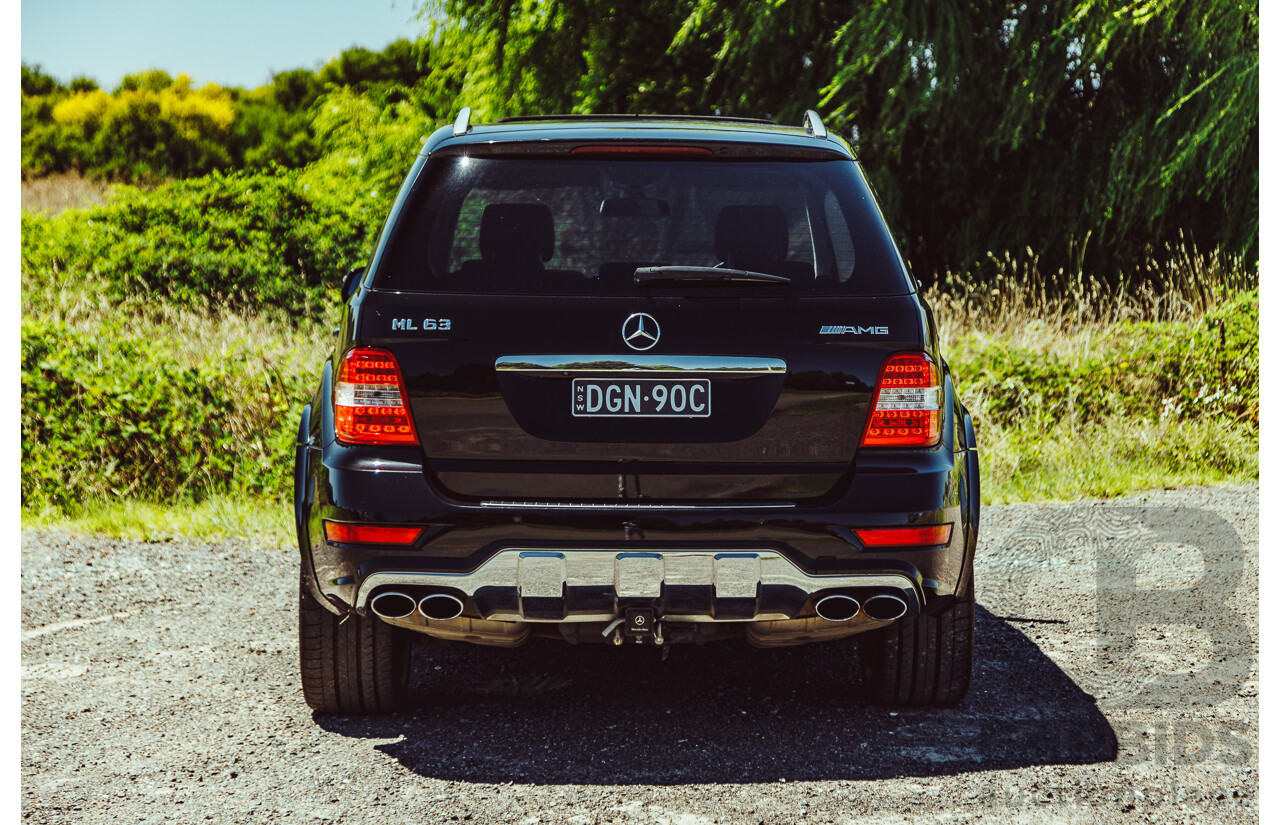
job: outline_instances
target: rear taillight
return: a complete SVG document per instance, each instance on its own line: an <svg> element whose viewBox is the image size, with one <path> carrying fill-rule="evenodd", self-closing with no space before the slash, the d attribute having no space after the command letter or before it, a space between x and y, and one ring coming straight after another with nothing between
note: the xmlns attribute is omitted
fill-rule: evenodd
<svg viewBox="0 0 1280 825"><path fill-rule="evenodd" d="M941 436L942 390L938 366L925 353L900 353L890 357L882 367L862 445L866 447L892 446L911 447L936 446Z"/></svg>
<svg viewBox="0 0 1280 825"><path fill-rule="evenodd" d="M418 444L408 405L403 381L394 355L384 350L372 348L357 348L349 351L342 361L335 387L335 427L338 440L347 443L385 445Z"/></svg>
<svg viewBox="0 0 1280 825"><path fill-rule="evenodd" d="M330 542L351 543L395 544L402 545L413 544L421 535L424 529L416 527L402 527L368 524L336 522L324 520L325 538Z"/></svg>

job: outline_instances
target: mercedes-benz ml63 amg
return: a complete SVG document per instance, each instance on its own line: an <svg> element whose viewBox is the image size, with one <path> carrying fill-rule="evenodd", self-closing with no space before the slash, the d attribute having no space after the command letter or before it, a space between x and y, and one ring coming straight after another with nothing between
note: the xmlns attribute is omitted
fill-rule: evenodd
<svg viewBox="0 0 1280 825"><path fill-rule="evenodd" d="M300 619L301 675L306 700L319 711L374 712L397 708L405 698L411 634L484 645L517 646L534 636L584 643L669 645L737 637L761 647L817 642L862 668L861 688L873 701L943 705L960 701L969 683L974 607L972 568L980 516L974 427L954 388L931 313L892 239L854 152L810 111L801 127L735 119L650 117L526 118L472 126L466 109L454 124L431 135L409 172L369 262L343 281L345 307L337 341L299 426L294 504L301 555Z"/></svg>

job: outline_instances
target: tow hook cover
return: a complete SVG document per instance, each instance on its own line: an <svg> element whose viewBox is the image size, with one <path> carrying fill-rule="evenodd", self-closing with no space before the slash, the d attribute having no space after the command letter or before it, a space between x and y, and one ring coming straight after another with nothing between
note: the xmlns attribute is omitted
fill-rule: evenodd
<svg viewBox="0 0 1280 825"><path fill-rule="evenodd" d="M627 608L624 625L626 635L632 637L652 637L656 621L654 610L650 608Z"/></svg>

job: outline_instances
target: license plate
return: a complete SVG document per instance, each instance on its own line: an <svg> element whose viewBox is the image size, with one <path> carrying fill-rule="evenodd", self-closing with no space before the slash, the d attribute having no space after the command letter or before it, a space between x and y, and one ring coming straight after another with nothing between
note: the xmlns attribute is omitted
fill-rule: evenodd
<svg viewBox="0 0 1280 825"><path fill-rule="evenodd" d="M669 380L647 379L622 380L574 379L572 384L571 409L574 417L618 417L697 418L710 416L710 381L705 379Z"/></svg>

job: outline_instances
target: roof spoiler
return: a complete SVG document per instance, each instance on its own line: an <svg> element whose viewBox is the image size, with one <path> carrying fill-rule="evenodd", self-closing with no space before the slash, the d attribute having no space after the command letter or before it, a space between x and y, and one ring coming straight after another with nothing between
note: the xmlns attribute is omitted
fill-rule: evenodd
<svg viewBox="0 0 1280 825"><path fill-rule="evenodd" d="M789 145L749 140L731 139L693 140L691 144L709 148L717 158L783 158L817 160L829 160L834 155L855 158L849 146L839 138L832 140L818 113L810 109L805 111L800 128L806 138L811 138L814 142L803 145L795 140L795 131ZM422 150L426 154L485 156L510 155L567 155L584 145L584 139L581 135L533 142L504 140L440 145L441 140L466 136L474 130L471 107L462 107L451 126L443 126L427 139ZM519 116L499 119L496 123L567 121L584 124L651 120L656 121L673 121L673 128L680 129L679 122L720 121L778 126L774 121L733 117L638 115L559 115L555 116ZM642 135L627 138L627 142L646 143ZM614 143L613 136L601 143Z"/></svg>
<svg viewBox="0 0 1280 825"><path fill-rule="evenodd" d="M743 123L776 124L773 120L741 117L706 116L692 115L650 115L637 114L621 115L548 115L514 116L497 119L496 123L510 123L555 120L620 120L641 119L647 117L664 120L720 120ZM819 114L814 109L808 109L803 116L802 127L807 134L818 139L825 139L828 133ZM453 125L453 136L460 136L469 132L471 128L470 120L471 107L464 107L459 113Z"/></svg>

